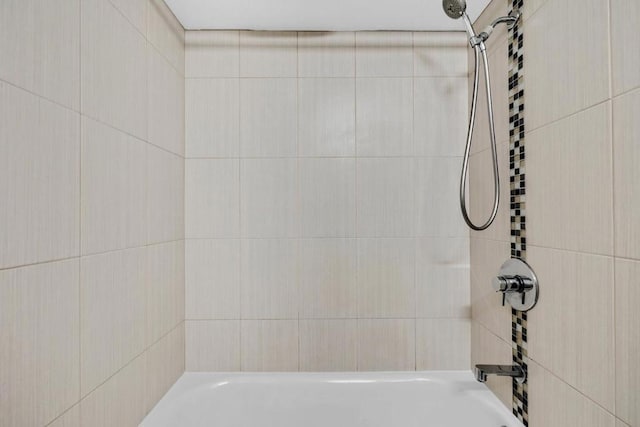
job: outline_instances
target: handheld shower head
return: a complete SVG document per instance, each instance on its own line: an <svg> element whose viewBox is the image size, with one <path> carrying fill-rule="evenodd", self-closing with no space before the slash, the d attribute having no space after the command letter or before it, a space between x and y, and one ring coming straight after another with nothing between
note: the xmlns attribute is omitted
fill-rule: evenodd
<svg viewBox="0 0 640 427"><path fill-rule="evenodd" d="M464 14L466 10L467 5L465 0L443 0L443 8L445 12L449 17L453 19L457 19L461 18Z"/></svg>

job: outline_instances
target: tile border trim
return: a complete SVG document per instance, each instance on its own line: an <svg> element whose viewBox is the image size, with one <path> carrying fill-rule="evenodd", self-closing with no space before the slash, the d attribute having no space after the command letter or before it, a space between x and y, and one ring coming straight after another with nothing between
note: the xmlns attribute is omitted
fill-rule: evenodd
<svg viewBox="0 0 640 427"><path fill-rule="evenodd" d="M526 164L525 160L524 87L523 68L524 64L522 22L522 18L509 33L508 41L509 77L508 83L509 95L509 131L510 141L509 145L510 187L510 225L511 257L526 259L526 223L525 198L526 194L525 177ZM513 362L519 364L527 371L528 361L527 330L527 314L512 309L512 352ZM528 427L528 383L518 384L514 379L512 387L513 395L512 405L513 413L524 425ZM511 0L512 10L523 10L524 0Z"/></svg>

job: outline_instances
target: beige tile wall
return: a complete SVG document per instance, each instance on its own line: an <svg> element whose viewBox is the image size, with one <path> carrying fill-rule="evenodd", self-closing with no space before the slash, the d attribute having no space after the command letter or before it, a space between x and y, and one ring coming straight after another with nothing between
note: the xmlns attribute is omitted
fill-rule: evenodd
<svg viewBox="0 0 640 427"><path fill-rule="evenodd" d="M469 364L470 307L468 234L459 217L456 196L464 139L459 125L467 110L465 37L454 33L273 33L225 31L221 32L186 32L186 370L285 370L324 371L444 369L466 369Z"/></svg>
<svg viewBox="0 0 640 427"><path fill-rule="evenodd" d="M511 310L503 306L490 285L491 280L501 265L510 255L509 176L508 96L507 91L508 68L507 47L507 32L502 28L497 28L487 45L490 65L501 186L500 207L494 224L485 232L471 232L470 264L472 325L471 330L471 361L473 365L481 363L496 364L511 364ZM485 221L492 209L493 195L492 155L490 150L489 125L486 109L485 83L481 73L479 86L478 111L469 167L469 202L470 216L474 222ZM476 28L484 28L496 17L508 13L508 0L493 0L475 24ZM490 378L487 384L507 407L511 407L512 393L511 381L503 378ZM474 65L472 51L468 50L469 73L473 72ZM469 77L469 99L473 81L472 73Z"/></svg>
<svg viewBox="0 0 640 427"><path fill-rule="evenodd" d="M529 315L529 420L531 426L640 426L640 376L635 368L640 349L637 280L640 262L638 215L640 211L639 139L640 89L638 50L633 47L640 15L636 2L589 0L578 6L559 0L526 0L523 18L526 146L526 174L527 258L537 272L542 286L539 304ZM491 293L489 280L508 251L508 218L506 214L492 231L472 235L471 254L472 299L472 361L493 363L510 360L510 316L500 308L496 296ZM489 157L480 152L472 156L472 207L486 210L490 192ZM506 56L503 38L491 39L489 49L499 54L492 59L498 84L493 90L497 98L507 99L505 70L501 64ZM480 28L490 19L507 10L507 0L494 0L478 22ZM510 407L509 383L491 385ZM581 30L588 27L593 42L585 43ZM501 130L499 139L507 151L508 135ZM477 146L487 148L487 137L481 136ZM506 110L498 112L501 122Z"/></svg>
<svg viewBox="0 0 640 427"><path fill-rule="evenodd" d="M0 307L0 384L0 423L4 426L135 426L184 370L184 31L160 0L8 0L0 3L0 169Z"/></svg>

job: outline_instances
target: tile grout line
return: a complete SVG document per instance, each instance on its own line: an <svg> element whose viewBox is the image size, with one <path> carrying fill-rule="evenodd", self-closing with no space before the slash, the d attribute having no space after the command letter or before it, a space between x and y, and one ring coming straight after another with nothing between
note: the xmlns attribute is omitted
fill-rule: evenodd
<svg viewBox="0 0 640 427"><path fill-rule="evenodd" d="M618 348L617 344L618 340L617 315L617 264L615 256L617 252L616 199L616 182L615 139L614 112L613 114L614 104L613 63L613 45L612 24L613 20L612 11L612 2L608 0L608 35L609 87L609 97L611 101L609 107L608 114L609 112L611 167L611 186L612 242L612 252L614 256L612 263L613 274L612 299L612 314L613 346L612 350L614 363L613 366L613 413L615 418L617 411L618 378L617 371L619 368L617 364Z"/></svg>
<svg viewBox="0 0 640 427"><path fill-rule="evenodd" d="M610 415L615 419L621 419L614 413L607 409L591 397L587 395L574 386L563 379L541 363L532 358L529 359L532 361L547 373L563 384L567 386L582 397L590 402L599 408L603 411Z"/></svg>
<svg viewBox="0 0 640 427"><path fill-rule="evenodd" d="M357 33L353 32L353 77L354 83L353 87L354 103L353 115L354 125L354 156L355 182L355 228L354 233L355 237L355 259L356 263L355 272L355 291L356 297L355 306L356 328L356 346L355 350L356 372L360 371L361 367L361 362L360 358L361 352L360 332L362 327L359 310L361 290L359 269L360 261L360 243L357 237L359 234L359 224L360 218L358 208L359 188L358 167L359 163L358 122L358 75L357 70L358 66L357 55L358 44L357 43Z"/></svg>
<svg viewBox="0 0 640 427"><path fill-rule="evenodd" d="M599 101L588 106L582 107L576 111L566 114L549 121L546 123L531 128L526 131L526 135L529 135L550 127L568 119L574 118L592 109L602 106L602 105L612 101L611 97Z"/></svg>
<svg viewBox="0 0 640 427"><path fill-rule="evenodd" d="M79 254L78 263L78 355L79 359L78 368L78 401L78 405L82 397L82 367L83 363L82 342L83 331L82 310L83 291L82 280L82 237L83 215L82 204L83 206L82 186L83 164L82 160L83 150L83 131L84 129L82 115L83 108L82 83L83 78L82 57L82 52L83 40L82 33L83 27L82 10L82 1L79 1L79 21L78 25L79 29L79 59L78 63L79 69L79 132L79 199L78 250ZM79 418L81 423L82 413L79 407Z"/></svg>
<svg viewBox="0 0 640 427"><path fill-rule="evenodd" d="M144 253L144 305L144 321L143 336L145 348L143 354L148 350L147 343L149 339L149 297L151 293L150 268L150 250L145 248ZM149 102L150 96L150 57L149 52L153 47L148 39L149 17L150 11L147 7L146 14L146 33L144 38L145 42L145 56L144 60L145 66L146 116L146 140L150 141L151 139L149 130L151 126ZM149 195L151 184L149 177L150 163L149 146L145 146L144 155L144 166L145 192L144 196L146 239L146 243L150 241L149 218L150 209L149 204ZM145 383L143 389L143 407L145 415L148 411L145 406L148 392L145 378ZM144 361L145 376L147 375L148 363L146 357Z"/></svg>
<svg viewBox="0 0 640 427"><path fill-rule="evenodd" d="M417 217L416 213L417 209L417 196L418 186L416 186L416 177L418 173L417 162L415 156L416 152L415 129L416 87L415 83L416 79L416 75L415 71L416 67L415 36L415 32L411 32L412 78L411 82L412 86L411 94L412 96L411 121L411 142L413 158L412 162L414 169L412 172L412 184L414 187L412 190L412 205L411 209L412 215L411 219L414 237L415 235L417 228ZM417 322L416 318L417 314L417 254L418 239L414 238L413 243L413 290L414 294L413 301L414 329L414 371L417 371L418 362L417 327Z"/></svg>
<svg viewBox="0 0 640 427"><path fill-rule="evenodd" d="M241 69L241 42L242 34L239 30L237 33L237 48L238 62L236 71L238 80L237 90L238 108L238 148L237 146L238 154L238 230L239 236L243 236L242 223L242 207L243 203L242 180L242 173L244 165L242 157L242 83L240 79ZM244 322L243 317L243 293L244 285L242 264L243 266L243 240L238 241L238 261L239 299L238 315L239 319L238 339L239 344L238 366L240 371L244 371L243 360L243 326Z"/></svg>
<svg viewBox="0 0 640 427"><path fill-rule="evenodd" d="M299 253L300 245L299 237L301 233L302 226L301 215L301 191L300 168L300 132L299 121L300 99L300 82L299 59L299 32L296 32L296 122L296 209L296 213L298 220L298 228L296 234L297 238L295 242L296 248L296 253ZM297 325L297 371L300 371L301 363L301 354L300 350L301 346L300 315L301 302L300 293L300 270L299 259L296 259L295 267L296 287L296 303Z"/></svg>
<svg viewBox="0 0 640 427"><path fill-rule="evenodd" d="M185 322L181 321L176 324L167 332L166 332L155 341L148 346L145 345L143 349L138 353L134 355L126 362L115 371L103 380L93 388L85 393L83 396L81 391L81 395L80 400L75 404L80 403L87 398L93 393L103 386L126 368L130 366L133 363L139 358L149 351L152 347L156 345L161 341L166 338L172 333L178 329Z"/></svg>
<svg viewBox="0 0 640 427"><path fill-rule="evenodd" d="M27 268L41 265L57 263L74 260L75 259L81 260L84 258L94 257L112 254L119 252L127 251L171 244L180 242L184 240L204 240L202 239L175 239L177 240L164 241L146 244L144 245L127 247L123 248L109 250L101 252L73 255L68 257L58 258L18 265L0 268L0 272ZM225 239L214 239L209 240L227 240ZM262 239L254 239L258 241ZM228 239L231 240L238 240L236 239ZM248 240L254 240L253 238Z"/></svg>
<svg viewBox="0 0 640 427"><path fill-rule="evenodd" d="M472 320L467 317L445 316L440 316L426 317L421 316L417 317L407 316L393 316L379 317L371 316L351 317L330 316L326 317L301 317L301 320L319 321L332 320L402 320L411 320L415 319L424 320ZM203 318L187 318L186 321L193 322L229 321L233 321L242 320L240 317ZM257 321L286 320L295 320L298 318L293 316L289 317L283 316L285 317L248 317L243 320Z"/></svg>
<svg viewBox="0 0 640 427"><path fill-rule="evenodd" d="M358 155L337 155L333 156L327 155L307 155L303 156L299 156L300 159L369 159L379 159L383 160L390 159L451 159L462 160L462 156L450 156L428 155L424 156L398 155L370 155L366 156ZM249 156L233 157L229 156L211 157L202 156L198 157L185 157L186 160L242 160L295 160L297 157L291 154L290 156ZM489 148L474 153L471 155L479 154L488 150ZM506 145L509 141L503 141L500 145ZM170 152L171 153L179 157L177 154Z"/></svg>
<svg viewBox="0 0 640 427"><path fill-rule="evenodd" d="M303 81L308 80L335 80L350 79L354 78L366 80L382 80L386 79L405 80L413 79L414 75L407 75L403 76L393 75L361 76L355 77L351 75L343 75L325 76L321 75L315 76L302 76L298 77L294 76L247 76L239 77L220 75L214 75L212 76L190 77L185 77L185 80L264 80L289 80L298 78ZM460 75L446 75L416 75L415 78L427 80L467 80L467 77Z"/></svg>
<svg viewBox="0 0 640 427"><path fill-rule="evenodd" d="M145 144L145 147L148 146L154 147L178 158L182 158L183 156L170 150L166 148L149 141L148 134L146 139L140 137L133 134L128 131L118 127L110 123L106 122L87 114L80 114L81 118L85 118L93 121L99 124L112 130L134 139L137 141Z"/></svg>
<svg viewBox="0 0 640 427"><path fill-rule="evenodd" d="M78 115L81 115L81 108L76 109L60 102L31 90L20 85L0 77L0 84L4 84L22 92L24 92L42 100L52 104L58 107L69 111Z"/></svg>
<svg viewBox="0 0 640 427"><path fill-rule="evenodd" d="M182 231L183 251L182 255L183 263L183 272L182 276L183 280L182 286L183 294L183 330L182 367L183 373L187 371L187 347L186 343L187 337L187 325L186 321L187 313L187 288L186 284L187 270L187 250L186 227L187 220L186 211L186 203L187 155L187 107L186 102L187 88L186 90L187 82L186 77L182 79L183 111L183 141L182 172L182 216L183 220L182 227ZM187 73L186 65L187 51L187 39L185 31L184 41L185 63L185 76Z"/></svg>

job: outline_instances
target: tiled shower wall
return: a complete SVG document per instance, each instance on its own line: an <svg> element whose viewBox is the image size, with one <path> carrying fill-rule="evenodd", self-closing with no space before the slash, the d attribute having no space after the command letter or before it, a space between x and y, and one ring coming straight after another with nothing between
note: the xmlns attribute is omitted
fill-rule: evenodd
<svg viewBox="0 0 640 427"><path fill-rule="evenodd" d="M4 426L135 426L184 370L184 261L184 31L160 0L5 0L0 3L0 228L0 383L0 423Z"/></svg>
<svg viewBox="0 0 640 427"><path fill-rule="evenodd" d="M486 45L491 69L491 76L501 188L501 205L494 224L485 232L471 232L471 295L472 315L471 338L471 360L473 365L480 363L499 364L512 364L511 308L501 306L501 299L491 288L491 280L497 273L502 263L510 257L510 232L509 131L508 80L509 62L507 44L509 35L502 25L493 34ZM486 112L486 101L484 79L481 74L478 104L479 109L470 160L469 184L470 210L471 217L475 222L484 221L491 210L493 199L493 181L488 119ZM477 29L485 28L492 20L509 12L509 1L493 1L474 24ZM487 384L510 409L512 405L512 381L490 377ZM469 49L470 91L473 77L473 57Z"/></svg>
<svg viewBox="0 0 640 427"><path fill-rule="evenodd" d="M186 32L186 369L193 371L269 371L465 369L469 366L470 303L469 298L468 233L458 212L457 191L468 103L466 41L462 33L316 33Z"/></svg>
<svg viewBox="0 0 640 427"><path fill-rule="evenodd" d="M640 426L640 375L636 367L640 348L640 330L638 278L640 271L640 180L638 175L640 126L640 50L632 48L640 22L640 6L637 2L588 0L577 6L558 0L526 1L524 7L524 83L525 87L527 259L539 276L541 291L539 303L528 315L529 421L531 426ZM511 362L510 311L502 308L490 287L490 279L509 255L508 214L504 212L493 232L472 235L471 252L472 301L472 362ZM481 150L472 160L472 179L485 188L471 192L479 210L490 196L489 156ZM499 69L508 56L503 43L497 40L493 62L498 84L494 93L503 100L507 97L506 75ZM511 381L493 382L492 386L510 407ZM483 22L508 10L507 1L494 1ZM589 43L583 38L583 28L589 28ZM503 158L508 150L501 148Z"/></svg>

